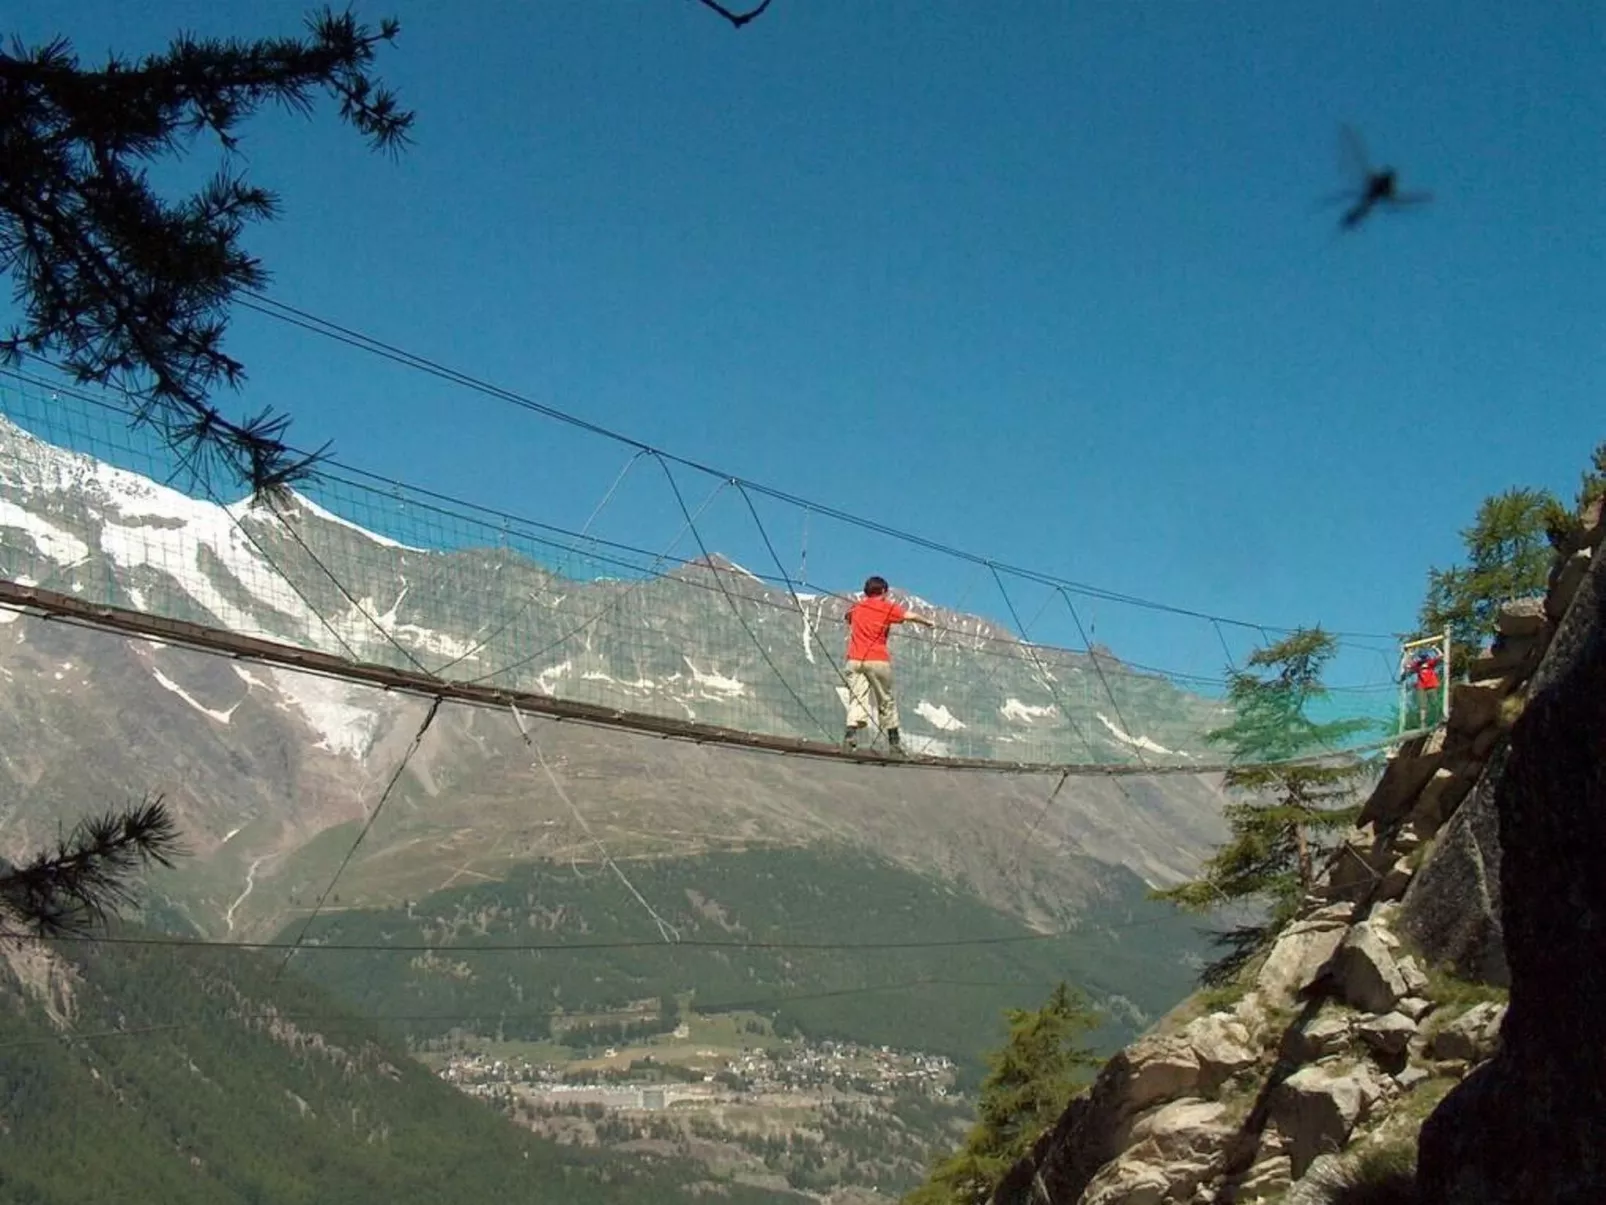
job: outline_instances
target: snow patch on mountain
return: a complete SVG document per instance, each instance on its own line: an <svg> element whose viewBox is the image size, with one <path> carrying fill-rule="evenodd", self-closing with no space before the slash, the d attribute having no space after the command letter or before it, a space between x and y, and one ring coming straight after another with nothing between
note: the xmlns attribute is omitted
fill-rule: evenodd
<svg viewBox="0 0 1606 1205"><path fill-rule="evenodd" d="M955 717L946 705L938 706L922 698L914 708L915 712L940 731L956 731L964 729L967 725Z"/></svg>
<svg viewBox="0 0 1606 1205"><path fill-rule="evenodd" d="M217 711L209 708L189 694L182 686L165 675L159 670L152 668L152 674L158 684L177 696L196 710L219 723L228 724L239 703L234 704L226 711Z"/></svg>
<svg viewBox="0 0 1606 1205"><path fill-rule="evenodd" d="M947 757L951 755L951 746L938 739L910 733L903 735L902 742L908 752L933 757Z"/></svg>
<svg viewBox="0 0 1606 1205"><path fill-rule="evenodd" d="M683 656L682 659L690 670L693 680L705 693L705 697L721 697L732 698L744 695L747 689L743 683L736 679L719 674L717 667L708 673L702 673L690 659Z"/></svg>
<svg viewBox="0 0 1606 1205"><path fill-rule="evenodd" d="M18 529L27 534L42 555L60 565L81 562L89 556L89 547L80 539L10 501L0 499L0 526Z"/></svg>
<svg viewBox="0 0 1606 1205"><path fill-rule="evenodd" d="M1125 731L1101 713L1095 712L1095 717L1120 741L1133 747L1164 755L1177 756L1192 756L1169 749L1146 737L1135 737Z"/></svg>
<svg viewBox="0 0 1606 1205"><path fill-rule="evenodd" d="M363 597L343 615L330 620L332 625L346 644L365 643L387 645L394 643L411 646L413 650L436 654L454 660L478 660L479 641L454 636L419 624L398 622L398 612L410 589L403 578L401 590L389 608L381 611L378 601L370 597Z"/></svg>
<svg viewBox="0 0 1606 1205"><path fill-rule="evenodd" d="M277 576L273 570L252 551L241 533L231 525L224 531L214 521L222 514L214 507L210 532L204 525L198 528L131 527L109 521L103 522L99 537L101 551L122 571L146 568L169 575L190 598L224 627L241 635L273 639L281 636L264 628L251 613L234 604L220 591L200 564L200 548L209 549L250 596L273 611L279 610L252 585Z"/></svg>
<svg viewBox="0 0 1606 1205"><path fill-rule="evenodd" d="M1000 709L1000 713L1008 720L1025 723L1030 723L1054 714L1057 709L1052 705L1029 705L1011 695Z"/></svg>
<svg viewBox="0 0 1606 1205"><path fill-rule="evenodd" d="M800 613L802 620L802 646L806 660L811 664L815 664L816 660L814 652L814 628L809 618L806 608L800 606Z"/></svg>
<svg viewBox="0 0 1606 1205"><path fill-rule="evenodd" d="M565 661L544 669L537 674L536 681L540 690L549 695L554 694L554 686L559 680L570 675L573 671L573 665L570 660Z"/></svg>
<svg viewBox="0 0 1606 1205"><path fill-rule="evenodd" d="M291 495L298 505L314 516L322 520L351 530L382 546L404 551L425 553L429 550L405 544L377 533L320 506L309 498L299 492L291 491Z"/></svg>
<svg viewBox="0 0 1606 1205"><path fill-rule="evenodd" d="M318 736L317 746L337 755L344 754L360 759L369 751L377 737L381 718L379 712L358 702L370 688L355 687L331 678L276 668L264 670L271 676L274 689L281 697L280 708L295 707ZM236 669L249 683L261 681Z"/></svg>

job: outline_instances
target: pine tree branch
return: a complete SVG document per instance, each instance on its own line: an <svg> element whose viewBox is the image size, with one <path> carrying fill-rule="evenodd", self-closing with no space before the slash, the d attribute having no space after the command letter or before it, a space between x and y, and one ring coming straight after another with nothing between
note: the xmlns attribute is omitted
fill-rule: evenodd
<svg viewBox="0 0 1606 1205"><path fill-rule="evenodd" d="M227 421L209 400L216 389L241 385L245 367L222 349L230 303L239 290L264 288L268 273L240 244L247 226L277 216L275 196L225 169L193 195L167 200L155 191L143 165L185 153L198 135L210 131L228 156L238 147L237 126L270 102L307 115L320 91L336 101L340 115L376 148L396 152L408 143L414 117L370 71L379 45L394 42L400 25L388 19L372 31L350 14L325 9L308 17L306 37L256 40L177 38L166 51L132 63L113 54L101 69L82 68L64 39L30 51L19 42L0 54L0 274L11 275L22 321L0 339L0 361L53 356L79 381L124 390L200 475L220 466L261 495L308 474L316 459L294 455L283 441L284 423L267 412L242 422Z"/></svg>
<svg viewBox="0 0 1606 1205"><path fill-rule="evenodd" d="M21 868L0 862L0 936L13 936L19 930L45 936L80 935L105 922L111 912L134 900L132 878L136 871L151 864L169 866L185 852L175 820L159 796L119 812L113 811L83 820L52 849L41 853Z"/></svg>

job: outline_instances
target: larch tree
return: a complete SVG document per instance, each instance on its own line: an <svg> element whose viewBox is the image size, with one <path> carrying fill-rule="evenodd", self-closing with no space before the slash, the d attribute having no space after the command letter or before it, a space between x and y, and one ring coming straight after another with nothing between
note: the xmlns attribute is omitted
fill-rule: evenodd
<svg viewBox="0 0 1606 1205"><path fill-rule="evenodd" d="M304 36L250 40L177 37L165 51L135 60L114 54L97 66L84 66L62 38L31 49L18 41L0 52L0 274L11 278L19 320L0 337L0 360L12 365L36 358L84 382L111 387L132 400L137 419L158 429L198 476L218 467L261 494L305 475L312 459L293 452L284 440L286 421L267 410L238 421L226 417L212 399L220 387L238 387L245 368L223 348L230 304L241 291L263 288L268 272L242 245L246 228L279 212L273 193L246 180L236 156L242 123L268 104L307 114L321 94L375 148L394 151L405 144L414 117L370 71L378 49L400 32L394 20L373 29L328 9L308 17ZM133 876L148 863L168 864L180 851L176 825L167 804L159 798L87 819L22 866L0 861L0 936L68 934L88 930L129 900ZM151 177L151 168L184 157L205 137L219 145L224 161L210 181L191 195L165 195Z"/></svg>
<svg viewBox="0 0 1606 1205"><path fill-rule="evenodd" d="M1461 673L1483 644L1493 636L1497 614L1502 603L1544 592L1553 555L1553 532L1558 512L1565 510L1547 490L1519 488L1488 497L1480 505L1472 525L1461 532L1465 553L1464 563L1444 569L1430 568L1427 592L1418 617L1421 635L1432 635L1448 630L1452 639L1451 673Z"/></svg>
<svg viewBox="0 0 1606 1205"><path fill-rule="evenodd" d="M1060 982L1041 1009L1008 1011L1009 1032L1005 1045L990 1057L990 1069L982 1084L975 1123L961 1149L937 1163L926 1183L904 1198L906 1205L979 1205L988 1200L1006 1172L1058 1118L1102 1061L1084 1044L1085 1035L1099 1024L1100 1018L1080 993Z"/></svg>
<svg viewBox="0 0 1606 1205"><path fill-rule="evenodd" d="M328 9L308 17L305 36L251 40L179 37L163 52L132 60L114 54L98 67L84 66L62 38L31 49L18 42L0 54L0 272L11 278L21 320L0 339L0 356L10 363L39 357L79 380L115 388L133 400L139 420L157 427L198 473L220 466L261 493L305 474L310 458L292 453L284 441L285 420L266 410L237 422L226 417L211 400L219 386L238 387L245 367L224 349L230 306L240 292L264 288L269 273L242 245L247 227L278 214L277 197L237 171L241 123L269 104L308 114L319 94L334 99L340 115L376 148L395 151L406 143L414 118L370 72L378 47L395 40L400 26L387 19L375 30ZM221 147L224 162L206 185L189 195L165 196L148 173L152 165L183 158L206 136Z"/></svg>
<svg viewBox="0 0 1606 1205"><path fill-rule="evenodd" d="M1367 720L1316 720L1310 711L1327 693L1321 676L1338 648L1335 638L1318 628L1299 630L1252 654L1243 669L1230 669L1228 694L1233 722L1208 734L1207 740L1231 749L1231 763L1223 784L1238 797L1225 808L1230 838L1205 861L1196 879L1155 894L1193 912L1206 913L1234 905L1252 907L1261 919L1216 936L1222 955L1206 966L1201 978L1207 985L1227 982L1266 939L1288 923L1313 884L1319 856L1331 843L1332 834L1350 825L1357 814L1354 783L1365 767L1352 758L1322 756L1337 752L1349 738L1371 726Z"/></svg>
<svg viewBox="0 0 1606 1205"><path fill-rule="evenodd" d="M170 867L183 850L174 819L158 797L132 807L85 819L50 848L19 867L0 858L0 940L29 936L59 937L81 935L104 923L111 913L132 900L131 875L152 863Z"/></svg>

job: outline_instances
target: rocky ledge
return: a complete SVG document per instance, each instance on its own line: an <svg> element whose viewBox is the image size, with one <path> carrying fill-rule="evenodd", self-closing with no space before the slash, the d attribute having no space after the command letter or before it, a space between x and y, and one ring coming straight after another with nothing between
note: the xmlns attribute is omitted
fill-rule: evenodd
<svg viewBox="0 0 1606 1205"><path fill-rule="evenodd" d="M1606 924L1606 881L1595 871L1606 842L1606 573L1599 565L1606 526L1597 502L1558 559L1545 596L1508 603L1499 614L1495 644L1471 663L1469 680L1453 686L1448 724L1398 749L1302 911L1233 989L1201 992L1110 1063L994 1191L994 1205L1159 1205L1163 1202L1324 1204L1368 1181L1392 1183L1401 1202L1606 1202Z"/></svg>

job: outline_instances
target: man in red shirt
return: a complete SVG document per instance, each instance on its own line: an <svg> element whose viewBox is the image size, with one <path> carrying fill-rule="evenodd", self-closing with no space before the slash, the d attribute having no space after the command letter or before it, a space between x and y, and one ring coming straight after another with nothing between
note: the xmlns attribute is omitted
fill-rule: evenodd
<svg viewBox="0 0 1606 1205"><path fill-rule="evenodd" d="M1426 728L1431 714L1436 723L1439 710L1437 705L1440 693L1441 681L1439 671L1443 662L1442 654L1437 648L1420 650L1409 660L1401 678L1413 677L1415 681L1419 727Z"/></svg>
<svg viewBox="0 0 1606 1205"><path fill-rule="evenodd" d="M872 576L864 584L864 598L849 608L844 618L849 630L847 657L844 669L849 693L844 750L851 751L856 745L857 735L869 724L869 700L874 696L880 725L887 735L891 753L902 755L898 714L893 692L893 680L888 638L894 625L906 622L933 628L933 620L911 613L887 596L888 585L884 577Z"/></svg>

